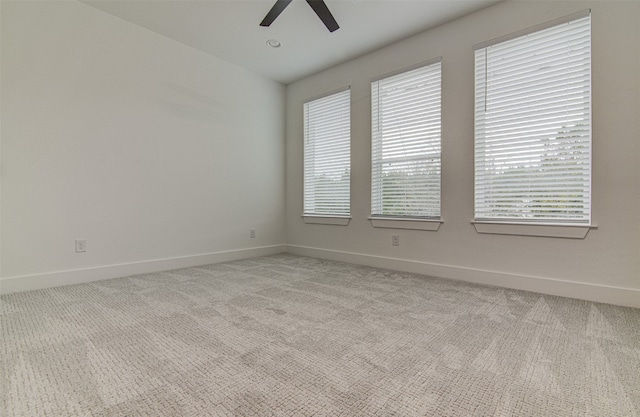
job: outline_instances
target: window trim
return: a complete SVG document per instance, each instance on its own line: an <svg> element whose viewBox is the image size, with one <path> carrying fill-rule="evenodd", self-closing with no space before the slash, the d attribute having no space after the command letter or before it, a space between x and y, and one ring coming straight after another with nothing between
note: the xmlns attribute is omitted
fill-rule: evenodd
<svg viewBox="0 0 640 417"><path fill-rule="evenodd" d="M401 217L396 218L392 217L372 216L368 218L374 228L404 229L411 230L438 231L443 221L442 219L415 218Z"/></svg>
<svg viewBox="0 0 640 417"><path fill-rule="evenodd" d="M305 214L301 216L305 224L315 224L328 225L347 226L352 218L351 216L339 216L337 215L333 216L325 215L327 216Z"/></svg>
<svg viewBox="0 0 640 417"><path fill-rule="evenodd" d="M440 216L421 217L417 216L391 216L383 214L373 214L373 154L370 155L371 170L370 173L370 216L368 217L373 227L383 228L419 230L437 231L442 223L442 139L443 135L442 118L442 96L443 57L439 56L408 66L391 71L375 77L371 78L369 83L370 87L375 83L379 81L419 69L431 66L440 63L440 160L440 179L439 192ZM371 150L373 150L373 129L371 132ZM370 116L373 109L373 102L371 97L370 103L371 107Z"/></svg>
<svg viewBox="0 0 640 417"><path fill-rule="evenodd" d="M352 178L351 167L351 145L352 140L351 129L352 128L351 121L352 101L351 85L347 85L331 91L305 99L302 104L303 112L303 124L302 128L303 132L302 145L302 172L303 176L302 185L302 199L301 216L304 222L310 224L347 225L351 217L351 182ZM304 118L306 104L318 100L344 92L349 90L349 117L350 121L349 138L349 173L350 177L349 192L349 214L345 215L341 214L331 214L305 213L305 182L304 178L305 174L305 143L304 143L306 132Z"/></svg>
<svg viewBox="0 0 640 417"><path fill-rule="evenodd" d="M598 229L593 220L593 195L592 184L589 188L590 209L588 221L572 223L568 221L549 222L544 220L538 221L533 221L529 219L493 219L475 218L471 221L477 233L550 237L584 239L591 229ZM508 34L479 43L473 46L474 52L497 44L505 42L566 23L591 16L591 9L586 9L578 12L555 19ZM592 121L593 95L592 84L589 91L591 110L590 121L591 148L589 157L590 163L590 182L592 182L593 174L593 130ZM475 214L475 205L476 191L474 186L474 216ZM474 167L474 184L476 171ZM474 131L475 129L475 118L474 114ZM476 142L474 137L474 147ZM592 80L592 71L590 75Z"/></svg>
<svg viewBox="0 0 640 417"><path fill-rule="evenodd" d="M477 233L482 234L494 234L524 236L549 237L576 239L585 239L588 233L592 229L597 229L597 225L571 224L526 223L490 221L471 221Z"/></svg>

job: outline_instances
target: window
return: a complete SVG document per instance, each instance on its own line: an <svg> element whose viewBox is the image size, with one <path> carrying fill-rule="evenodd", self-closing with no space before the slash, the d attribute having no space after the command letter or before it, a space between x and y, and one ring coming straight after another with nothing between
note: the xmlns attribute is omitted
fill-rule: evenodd
<svg viewBox="0 0 640 417"><path fill-rule="evenodd" d="M437 62L426 65L372 82L372 195L371 208L372 218L425 219L440 219L441 149L441 63L439 58Z"/></svg>
<svg viewBox="0 0 640 417"><path fill-rule="evenodd" d="M303 206L304 216L339 216L349 217L350 213L350 89L304 103L304 202Z"/></svg>
<svg viewBox="0 0 640 417"><path fill-rule="evenodd" d="M475 53L475 221L504 222L561 225L591 225L591 75L590 14L584 11L579 17L575 15L523 34L477 46Z"/></svg>

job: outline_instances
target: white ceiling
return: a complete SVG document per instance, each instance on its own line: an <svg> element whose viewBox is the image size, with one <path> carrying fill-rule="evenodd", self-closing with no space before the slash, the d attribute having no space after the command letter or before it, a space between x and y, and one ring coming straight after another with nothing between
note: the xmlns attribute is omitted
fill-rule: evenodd
<svg viewBox="0 0 640 417"><path fill-rule="evenodd" d="M496 3L502 0L326 0L327 5L341 27L331 34L304 0L294 0L269 28L258 26L276 0L82 0L83 2L113 15L280 82L286 84L412 35ZM283 46L275 49L265 45L268 39L278 39Z"/></svg>

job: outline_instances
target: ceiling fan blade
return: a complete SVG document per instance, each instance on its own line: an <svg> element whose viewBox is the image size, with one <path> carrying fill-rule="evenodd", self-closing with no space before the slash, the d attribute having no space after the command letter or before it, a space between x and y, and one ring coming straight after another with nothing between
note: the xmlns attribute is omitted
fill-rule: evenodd
<svg viewBox="0 0 640 417"><path fill-rule="evenodd" d="M325 25L330 32L334 32L335 30L339 29L339 26L323 0L306 0L307 2L312 8Z"/></svg>
<svg viewBox="0 0 640 417"><path fill-rule="evenodd" d="M271 9L260 24L260 26L270 26L273 22L289 4L290 4L292 0L277 0L273 7Z"/></svg>

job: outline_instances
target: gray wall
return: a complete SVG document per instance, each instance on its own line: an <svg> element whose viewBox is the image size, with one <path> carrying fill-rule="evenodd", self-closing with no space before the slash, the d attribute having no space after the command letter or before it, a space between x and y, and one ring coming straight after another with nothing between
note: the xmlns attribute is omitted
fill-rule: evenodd
<svg viewBox="0 0 640 417"><path fill-rule="evenodd" d="M287 172L286 195L288 248L292 252L449 277L582 298L640 306L640 122L640 2L557 2L519 1L501 3L289 85L287 89ZM473 45L488 40L580 11L592 8L593 112L593 221L598 228L590 231L584 240L540 237L478 234L470 222L473 218ZM370 82L376 76L442 56L443 73L442 214L444 221L438 232L373 228L368 220L370 209ZM305 100L348 85L352 88L352 220L348 226L311 225L302 222L302 105ZM391 246L391 234L400 234L400 247Z"/></svg>

